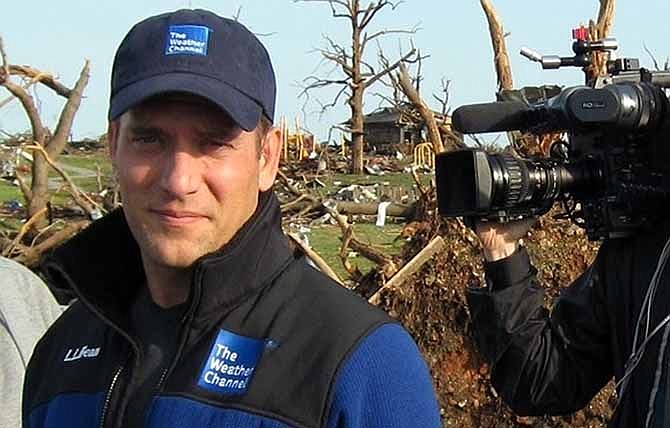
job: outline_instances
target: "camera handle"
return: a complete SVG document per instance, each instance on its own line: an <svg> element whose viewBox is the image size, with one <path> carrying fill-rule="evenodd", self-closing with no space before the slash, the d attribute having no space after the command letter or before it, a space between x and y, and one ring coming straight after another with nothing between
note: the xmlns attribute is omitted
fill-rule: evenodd
<svg viewBox="0 0 670 428"><path fill-rule="evenodd" d="M571 57L563 57L556 55L542 55L532 49L525 47L521 47L520 54L532 61L540 63L543 69L558 69L562 67L581 67L584 71L586 78L588 79L587 69L592 63L592 53L597 52L603 52L612 53L619 48L618 41L614 38L606 38L601 40L591 41L588 40L589 33L587 28L583 26L572 31L573 42L572 49L575 55Z"/></svg>

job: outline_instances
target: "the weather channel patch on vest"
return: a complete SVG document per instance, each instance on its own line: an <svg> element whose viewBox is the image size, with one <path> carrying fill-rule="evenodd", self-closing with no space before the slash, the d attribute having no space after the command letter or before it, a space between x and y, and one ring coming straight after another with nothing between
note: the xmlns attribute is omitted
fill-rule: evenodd
<svg viewBox="0 0 670 428"><path fill-rule="evenodd" d="M208 27L195 25L171 25L168 30L166 45L165 50L165 55L207 55L209 34L211 30Z"/></svg>
<svg viewBox="0 0 670 428"><path fill-rule="evenodd" d="M238 335L221 329L210 351L209 356L199 378L198 386L214 392L229 394L240 394L246 391L265 347L265 341Z"/></svg>

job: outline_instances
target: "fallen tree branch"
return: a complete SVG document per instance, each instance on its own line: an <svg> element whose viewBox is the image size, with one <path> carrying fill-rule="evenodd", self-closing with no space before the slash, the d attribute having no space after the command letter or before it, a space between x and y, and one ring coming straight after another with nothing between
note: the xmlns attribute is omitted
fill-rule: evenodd
<svg viewBox="0 0 670 428"><path fill-rule="evenodd" d="M365 244L356 238L352 226L348 221L347 216L341 214L334 208L323 205L339 225L343 233L342 246L340 253L345 268L351 273L351 265L348 264L346 248L350 248L378 265L386 278L391 277L398 269L396 264L391 257L369 245Z"/></svg>
<svg viewBox="0 0 670 428"><path fill-rule="evenodd" d="M343 282L335 272L316 251L304 244L300 238L293 233L286 234L291 238L294 243L300 247L302 251L306 254L309 259L313 261L320 270L332 279L341 285L344 286Z"/></svg>
<svg viewBox="0 0 670 428"><path fill-rule="evenodd" d="M70 98L71 90L61 83L57 81L55 76L49 73L46 73L29 66L23 65L15 65L13 64L8 67L9 74L21 76L29 79L33 82L39 82L53 90L57 94L66 98Z"/></svg>
<svg viewBox="0 0 670 428"><path fill-rule="evenodd" d="M47 206L36 213L27 221L22 226L14 239L2 252L2 256L6 257L10 257L16 247L32 226L34 224L39 221L44 217L47 212Z"/></svg>
<svg viewBox="0 0 670 428"><path fill-rule="evenodd" d="M70 239L90 224L90 221L86 220L68 224L65 228L55 233L51 236L40 243L30 247L26 247L20 255L14 258L18 262L30 267L35 267L39 262L43 253L53 248Z"/></svg>
<svg viewBox="0 0 670 428"><path fill-rule="evenodd" d="M374 305L378 305L380 302L382 292L395 289L407 281L407 279L415 273L427 262L432 259L435 254L446 248L446 244L444 240L441 236L437 236L407 263L384 285L371 296L368 301Z"/></svg>
<svg viewBox="0 0 670 428"><path fill-rule="evenodd" d="M343 266L350 276L355 282L359 281L362 275L360 271L356 266L353 266L349 260L348 254L349 254L348 250L351 239L352 239L353 230L350 226L347 228L342 230L342 235L341 239L342 243L339 254L340 259Z"/></svg>

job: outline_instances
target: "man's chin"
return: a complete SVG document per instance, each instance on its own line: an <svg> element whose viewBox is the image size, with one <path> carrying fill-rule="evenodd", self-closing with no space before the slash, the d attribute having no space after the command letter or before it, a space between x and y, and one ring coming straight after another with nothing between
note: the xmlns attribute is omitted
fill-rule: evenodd
<svg viewBox="0 0 670 428"><path fill-rule="evenodd" d="M191 267L204 255L208 253L198 248L190 242L177 245L172 245L165 247L160 245L151 247L142 252L144 257L145 252L149 253L148 255L156 264L167 268L178 269L186 269Z"/></svg>

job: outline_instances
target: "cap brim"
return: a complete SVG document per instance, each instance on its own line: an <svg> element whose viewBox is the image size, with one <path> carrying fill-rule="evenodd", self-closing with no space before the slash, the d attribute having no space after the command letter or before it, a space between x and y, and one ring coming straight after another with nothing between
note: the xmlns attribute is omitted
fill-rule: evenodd
<svg viewBox="0 0 670 428"><path fill-rule="evenodd" d="M204 76L185 73L170 73L150 77L133 83L118 91L111 99L109 114L109 121L114 120L131 108L149 98L163 93L174 92L187 93L202 97L212 102L228 113L239 126L246 131L251 131L256 128L262 113L262 107L252 99L243 93L221 81Z"/></svg>

